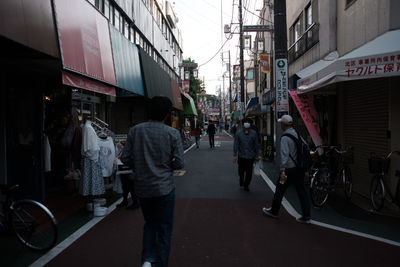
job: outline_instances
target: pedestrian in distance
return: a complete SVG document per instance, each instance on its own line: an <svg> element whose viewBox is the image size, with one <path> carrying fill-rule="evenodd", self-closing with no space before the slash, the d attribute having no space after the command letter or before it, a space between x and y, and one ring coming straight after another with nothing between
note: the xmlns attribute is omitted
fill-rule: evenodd
<svg viewBox="0 0 400 267"><path fill-rule="evenodd" d="M214 149L215 144L214 146L214 137L216 132L216 128L214 124L210 122L208 127L207 129L207 133L209 136L209 142L211 150L213 147Z"/></svg>
<svg viewBox="0 0 400 267"><path fill-rule="evenodd" d="M145 222L143 233L142 256L142 266L147 267L155 266L160 267L164 267L168 266L170 252L174 213L175 199L175 187L173 177L173 171L184 168L183 149L181 138L179 131L169 126L164 123L172 109L172 104L169 98L157 96L151 99L149 115L150 121L138 125L130 129L127 139L121 158L122 162L132 168L134 179L135 190L138 197Z"/></svg>
<svg viewBox="0 0 400 267"><path fill-rule="evenodd" d="M196 143L196 147L199 148L200 142L200 136L201 138L202 131L198 124L197 124L194 130L193 129L193 134L195 138Z"/></svg>
<svg viewBox="0 0 400 267"><path fill-rule="evenodd" d="M276 219L278 217L279 211L283 197L287 189L290 185L294 184L301 204L302 216L296 220L302 223L310 223L310 205L304 183L305 169L303 169L300 161L308 156L304 155L300 155L301 151L300 150L302 144L306 144L304 140L293 127L293 118L289 115L283 115L278 121L283 131L283 132L280 142L280 173L277 184L271 207L262 209L265 214Z"/></svg>
<svg viewBox="0 0 400 267"><path fill-rule="evenodd" d="M234 152L234 156L233 160L238 163L239 183L242 188L243 186L245 191L249 191L249 187L252 177L253 170L253 166L254 162L259 160L258 153L258 140L256 132L250 128L250 122L248 119L244 119L243 124L243 129L239 130L236 134L234 140L234 146L233 148Z"/></svg>

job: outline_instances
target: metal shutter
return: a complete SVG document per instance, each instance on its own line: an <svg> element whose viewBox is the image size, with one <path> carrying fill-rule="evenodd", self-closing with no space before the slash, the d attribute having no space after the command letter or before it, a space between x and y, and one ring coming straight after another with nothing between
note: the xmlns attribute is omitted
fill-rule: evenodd
<svg viewBox="0 0 400 267"><path fill-rule="evenodd" d="M344 136L345 146L354 146L354 164L352 164L353 186L354 190L369 198L370 184L372 176L368 170L368 164L367 160L371 152L379 154L386 154L389 146L389 140L387 137L387 131L389 128L389 86L388 79L369 79L343 83L344 95Z"/></svg>

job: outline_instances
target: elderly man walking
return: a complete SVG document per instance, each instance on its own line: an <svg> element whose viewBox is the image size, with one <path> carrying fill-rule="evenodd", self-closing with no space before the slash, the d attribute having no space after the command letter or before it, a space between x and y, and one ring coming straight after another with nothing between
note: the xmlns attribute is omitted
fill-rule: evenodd
<svg viewBox="0 0 400 267"><path fill-rule="evenodd" d="M139 199L140 206L145 220L143 235L142 266L147 267L155 266L160 267L164 267L168 266L171 238L173 226L173 219L175 200L175 187L173 177L173 170L182 169L184 165L183 154L183 148L179 131L165 124L164 123L172 109L172 102L166 97L153 97L150 106L150 121L138 125L132 128L129 132L125 146L121 157L121 161L132 168L133 172L135 191Z"/></svg>
<svg viewBox="0 0 400 267"><path fill-rule="evenodd" d="M258 161L258 141L257 134L251 127L249 119L245 119L243 125L243 129L237 132L235 136L234 143L234 162L238 161L239 182L240 186L243 186L245 191L249 191L249 186L252 178L253 166L255 160Z"/></svg>
<svg viewBox="0 0 400 267"><path fill-rule="evenodd" d="M298 218L297 221L303 223L310 223L310 205L304 184L304 179L305 171L297 167L299 162L296 162L298 151L298 146L294 140L301 142L305 142L292 126L294 121L290 115L284 115L277 121L280 123L283 133L281 138L280 155L281 162L280 163L280 172L279 181L278 181L272 203L272 207L268 208L264 207L263 212L270 217L277 218L283 197L288 187L292 184L294 184L301 204L302 212L302 217Z"/></svg>

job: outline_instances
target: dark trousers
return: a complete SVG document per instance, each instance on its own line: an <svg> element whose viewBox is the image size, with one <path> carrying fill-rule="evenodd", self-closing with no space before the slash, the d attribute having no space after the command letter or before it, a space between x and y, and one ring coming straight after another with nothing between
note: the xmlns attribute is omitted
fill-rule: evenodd
<svg viewBox="0 0 400 267"><path fill-rule="evenodd" d="M240 185L241 186L248 187L250 183L251 182L253 169L254 159L247 159L238 157L238 169L240 180L239 179Z"/></svg>
<svg viewBox="0 0 400 267"><path fill-rule="evenodd" d="M209 134L209 139L210 147L213 148L214 146L214 134Z"/></svg>
<svg viewBox="0 0 400 267"><path fill-rule="evenodd" d="M196 146L199 147L200 143L200 136L195 136Z"/></svg>
<svg viewBox="0 0 400 267"><path fill-rule="evenodd" d="M299 170L296 168L285 169L286 176L287 174L287 179L285 183L281 184L278 179L272 205L272 209L271 211L274 215L278 215L281 204L282 199L287 189L290 185L294 184L301 204L302 212L303 217L310 217L310 205L309 201L304 184L304 172Z"/></svg>
<svg viewBox="0 0 400 267"><path fill-rule="evenodd" d="M164 267L168 266L171 238L173 226L174 209L175 201L175 189L167 195L161 197L145 198L139 198L141 208L145 221L143 236L142 265L145 261L155 263L155 266L160 267Z"/></svg>
<svg viewBox="0 0 400 267"><path fill-rule="evenodd" d="M120 177L122 186L123 196L123 201L127 201L128 199L128 194L131 193L131 195L133 203L137 203L137 199L136 195L134 191L134 183L132 179L130 178L130 174L121 174Z"/></svg>

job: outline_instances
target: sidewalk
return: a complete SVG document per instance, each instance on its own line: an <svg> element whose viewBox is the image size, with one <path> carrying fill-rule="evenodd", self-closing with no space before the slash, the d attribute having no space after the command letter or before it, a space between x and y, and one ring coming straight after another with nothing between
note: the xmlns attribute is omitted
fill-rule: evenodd
<svg viewBox="0 0 400 267"><path fill-rule="evenodd" d="M312 207L311 211L312 219L316 221L368 234L395 241L400 243L400 217L379 214L369 211L368 201L355 193L351 202L347 202L341 189L329 193L328 201L324 207L320 208ZM275 185L277 181L279 172L278 167L272 162L267 162L263 161L262 168L264 172ZM300 204L294 187L290 187L286 193L285 197L297 212L301 214Z"/></svg>

